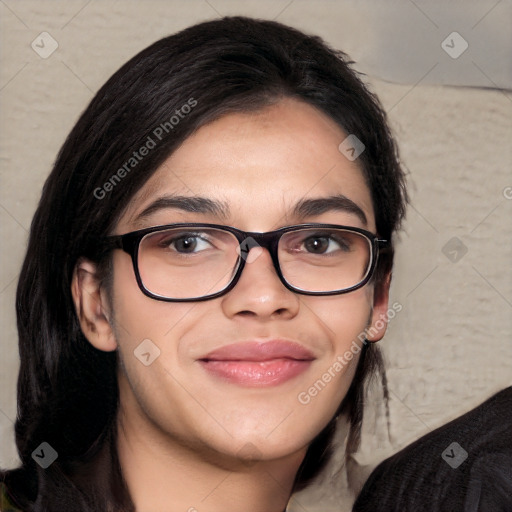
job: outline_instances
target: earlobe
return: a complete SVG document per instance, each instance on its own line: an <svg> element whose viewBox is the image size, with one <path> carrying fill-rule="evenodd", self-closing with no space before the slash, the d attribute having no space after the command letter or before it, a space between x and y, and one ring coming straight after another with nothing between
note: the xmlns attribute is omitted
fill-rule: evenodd
<svg viewBox="0 0 512 512"><path fill-rule="evenodd" d="M391 274L387 274L383 282L379 284L379 289L374 291L374 301L371 318L371 323L366 332L366 339L372 343L380 341L383 337L386 331L388 322L389 288L390 288Z"/></svg>
<svg viewBox="0 0 512 512"><path fill-rule="evenodd" d="M110 314L109 307L105 291L101 287L97 272L97 266L93 263L86 259L82 259L77 262L74 271L71 286L71 290L76 312L82 331L87 339L95 348L105 351L112 351L117 349L117 342L109 318Z"/></svg>

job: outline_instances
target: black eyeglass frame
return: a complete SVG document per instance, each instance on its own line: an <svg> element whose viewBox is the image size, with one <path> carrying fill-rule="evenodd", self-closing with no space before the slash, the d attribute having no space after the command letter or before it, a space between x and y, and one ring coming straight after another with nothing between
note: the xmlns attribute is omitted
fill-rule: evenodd
<svg viewBox="0 0 512 512"><path fill-rule="evenodd" d="M388 244L387 240L380 239L377 235L371 232L357 227L333 224L308 223L283 227L269 232L246 232L230 226L207 223L175 223L142 229L124 234L105 237L102 244L104 251L120 249L127 253L131 256L135 276L140 290L147 296L153 299L168 302L194 302L208 300L222 296L235 287L245 266L246 259L240 255L237 262L238 266L229 284L221 290L212 294L195 298L169 298L155 294L146 288L141 278L138 265L139 244L146 235L157 232L175 228L212 228L225 231L235 235L240 245L239 250L248 254L251 248L259 246L269 251L276 273L285 287L293 292L305 295L322 296L344 294L360 288L369 282L376 268L380 249ZM278 253L279 241L285 233L307 229L341 229L362 235L368 240L371 252L371 261L365 277L357 284L349 288L325 292L310 292L295 287L287 282L283 275L279 264ZM242 245L246 242L245 249Z"/></svg>

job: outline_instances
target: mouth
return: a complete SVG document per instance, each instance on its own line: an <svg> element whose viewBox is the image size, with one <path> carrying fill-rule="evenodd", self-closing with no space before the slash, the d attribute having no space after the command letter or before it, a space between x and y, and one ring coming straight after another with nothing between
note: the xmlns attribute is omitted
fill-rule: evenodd
<svg viewBox="0 0 512 512"><path fill-rule="evenodd" d="M213 377L235 384L248 387L263 387L281 384L297 376L307 370L315 358L311 351L297 343L284 340L272 340L267 342L248 341L225 346L211 352L199 360L202 367Z"/></svg>

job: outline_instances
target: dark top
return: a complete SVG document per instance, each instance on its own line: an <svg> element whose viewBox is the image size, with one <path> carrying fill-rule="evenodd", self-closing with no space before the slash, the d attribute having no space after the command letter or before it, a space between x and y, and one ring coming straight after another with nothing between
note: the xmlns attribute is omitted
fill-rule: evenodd
<svg viewBox="0 0 512 512"><path fill-rule="evenodd" d="M426 435L381 463L370 475L354 505L352 512L512 512L512 386L495 395L471 411Z"/></svg>
<svg viewBox="0 0 512 512"><path fill-rule="evenodd" d="M0 512L22 512L21 508L18 508L15 504L14 499L10 495L5 484L2 482L0 482Z"/></svg>

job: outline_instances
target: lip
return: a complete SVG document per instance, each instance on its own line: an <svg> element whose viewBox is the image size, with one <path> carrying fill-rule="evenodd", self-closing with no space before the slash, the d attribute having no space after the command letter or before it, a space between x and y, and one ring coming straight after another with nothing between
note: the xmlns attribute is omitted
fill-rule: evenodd
<svg viewBox="0 0 512 512"><path fill-rule="evenodd" d="M212 375L223 380L236 384L249 387L261 387L277 385L287 381L307 370L315 358L312 352L296 342L281 340L239 342L224 346L209 353L204 357L198 360L205 370Z"/></svg>
<svg viewBox="0 0 512 512"><path fill-rule="evenodd" d="M297 360L311 360L315 359L313 353L298 343L282 339L275 339L266 341L252 341L238 342L224 346L210 352L200 360L227 361L250 361L257 362L266 361L283 358Z"/></svg>

